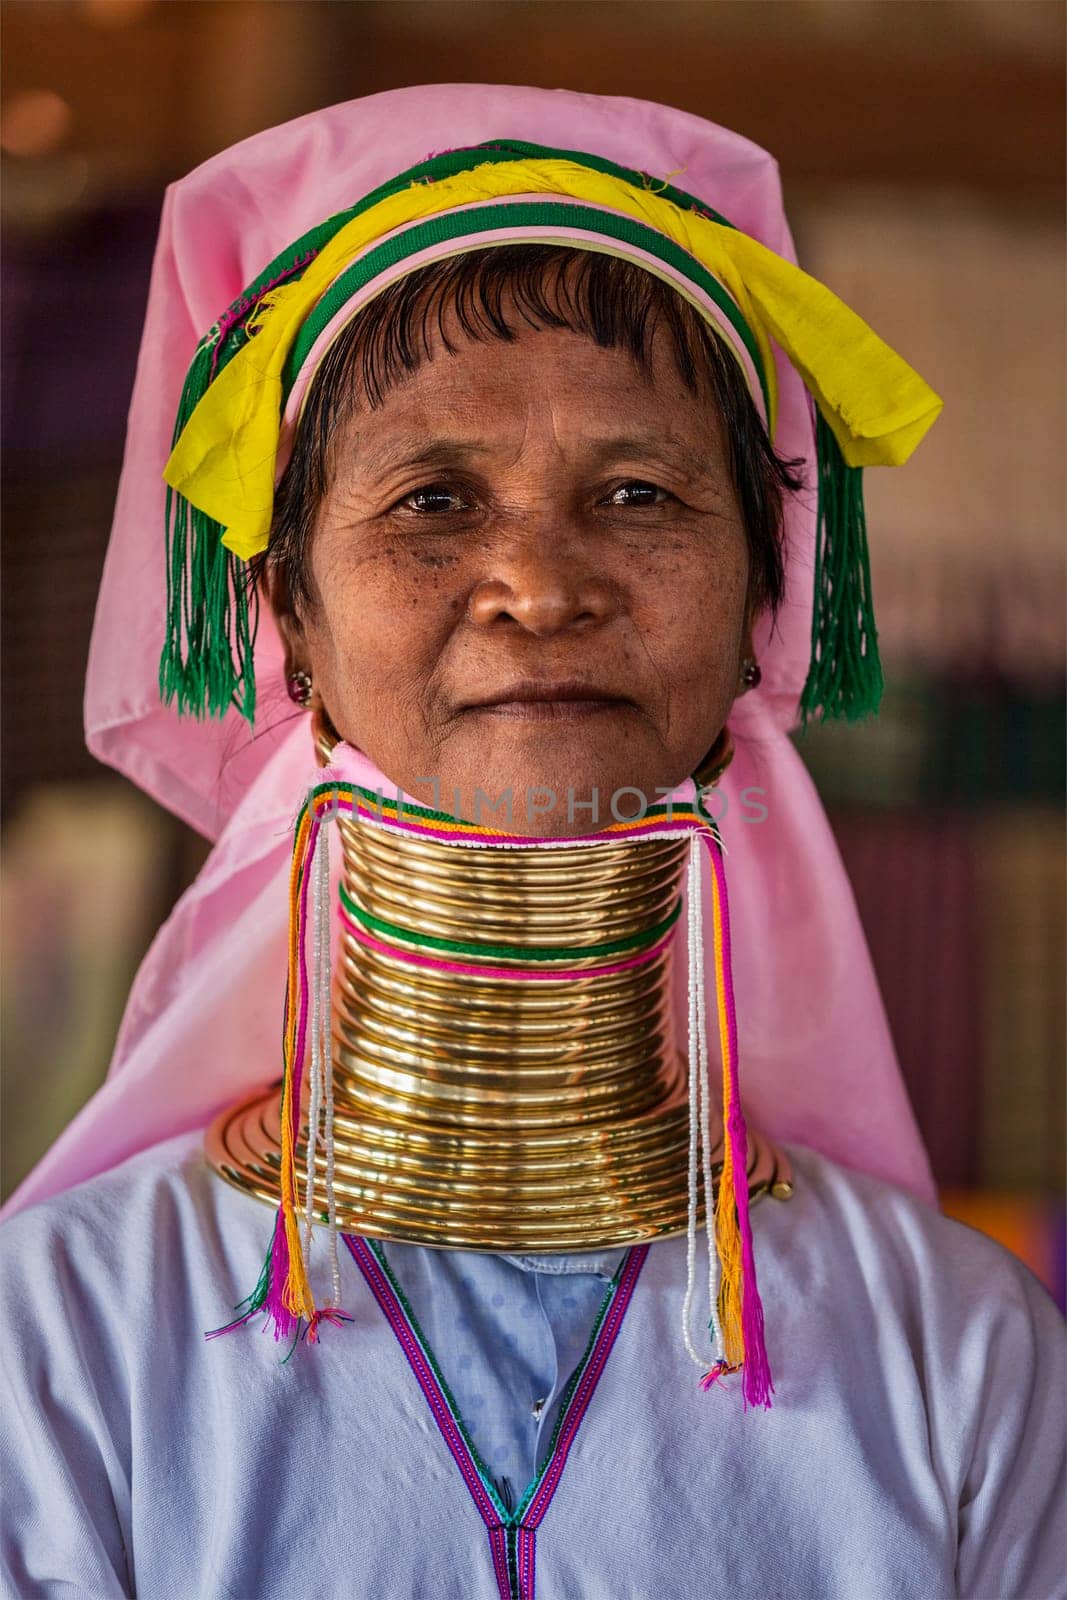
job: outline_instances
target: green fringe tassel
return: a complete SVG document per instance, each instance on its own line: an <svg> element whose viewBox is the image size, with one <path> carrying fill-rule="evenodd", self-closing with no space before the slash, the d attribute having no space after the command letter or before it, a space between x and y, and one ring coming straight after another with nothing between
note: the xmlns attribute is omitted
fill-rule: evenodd
<svg viewBox="0 0 1067 1600"><path fill-rule="evenodd" d="M862 469L847 466L831 427L817 411L818 508L810 670L799 702L804 727L810 718L858 720L878 712L884 685L875 624L862 486Z"/></svg>
<svg viewBox="0 0 1067 1600"><path fill-rule="evenodd" d="M179 713L221 718L234 706L250 724L254 721L256 697L254 647L259 603L253 598L251 609L245 564L222 544L224 529L168 486L165 511L167 591L166 631L159 667L159 689L164 704L176 703ZM174 433L175 442L211 381L216 328L198 348L185 380Z"/></svg>

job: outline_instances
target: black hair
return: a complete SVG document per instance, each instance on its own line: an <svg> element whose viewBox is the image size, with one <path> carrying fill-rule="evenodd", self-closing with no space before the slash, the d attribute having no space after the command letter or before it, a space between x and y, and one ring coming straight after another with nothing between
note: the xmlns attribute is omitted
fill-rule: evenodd
<svg viewBox="0 0 1067 1600"><path fill-rule="evenodd" d="M731 473L750 547L750 599L756 611L769 608L774 617L784 597L783 494L800 488L802 461L785 461L774 451L737 362L700 314L666 282L637 265L608 254L555 245L517 244L467 251L412 271L375 296L345 327L332 344L309 387L292 454L277 491L268 551L253 571L257 577L264 562L281 572L294 613L311 603L307 556L318 510L332 479L331 441L360 396L375 410L404 373L414 373L431 354L426 327L435 312L440 342L453 353L442 323L446 308L454 307L461 330L471 339L515 341L517 334L502 310L506 293L527 326L566 329L588 336L601 346L628 348L644 373L651 375L653 338L658 323L668 330L682 382L696 395L708 386L721 413Z"/></svg>

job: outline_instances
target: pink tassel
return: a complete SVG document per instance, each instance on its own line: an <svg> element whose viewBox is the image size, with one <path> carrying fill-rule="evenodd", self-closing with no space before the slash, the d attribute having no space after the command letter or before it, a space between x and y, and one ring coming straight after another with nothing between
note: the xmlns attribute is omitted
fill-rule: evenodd
<svg viewBox="0 0 1067 1600"><path fill-rule="evenodd" d="M721 1381L727 1376L742 1370L740 1366L730 1365L726 1360L718 1360L700 1381L701 1389L706 1392L717 1382Z"/></svg>
<svg viewBox="0 0 1067 1600"><path fill-rule="evenodd" d="M279 1209L276 1216L271 1248L269 1284L264 1309L273 1324L275 1340L292 1339L299 1328L299 1318L285 1304L283 1296L290 1270L290 1255L283 1212Z"/></svg>
<svg viewBox="0 0 1067 1600"><path fill-rule="evenodd" d="M308 1324L306 1338L309 1343L317 1343L319 1338L319 1329L323 1323L328 1323L332 1326L339 1327L345 1323L355 1321L352 1316L337 1306L329 1305L316 1310Z"/></svg>

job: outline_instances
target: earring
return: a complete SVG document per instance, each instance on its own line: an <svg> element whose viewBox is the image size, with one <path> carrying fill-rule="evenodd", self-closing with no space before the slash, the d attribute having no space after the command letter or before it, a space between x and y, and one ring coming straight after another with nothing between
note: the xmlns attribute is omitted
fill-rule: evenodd
<svg viewBox="0 0 1067 1600"><path fill-rule="evenodd" d="M290 673L286 680L286 686L289 697L295 704L305 707L310 703L313 691L313 683L310 674L301 668Z"/></svg>
<svg viewBox="0 0 1067 1600"><path fill-rule="evenodd" d="M749 658L742 663L741 680L745 691L758 687L762 679L761 668L755 659Z"/></svg>

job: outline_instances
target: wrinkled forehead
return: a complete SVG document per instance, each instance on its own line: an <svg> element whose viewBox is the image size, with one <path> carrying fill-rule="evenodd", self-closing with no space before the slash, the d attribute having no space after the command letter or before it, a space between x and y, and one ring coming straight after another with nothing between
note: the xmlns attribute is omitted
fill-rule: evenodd
<svg viewBox="0 0 1067 1600"><path fill-rule="evenodd" d="M675 446L719 432L724 370L730 359L682 297L641 270L602 271L603 259L568 251L540 252L526 248L508 254L477 252L401 281L341 324L307 383L299 408L291 408L286 450L278 457L279 480L295 444L359 430L362 460L368 465L431 432L476 455L479 443L555 417L571 438L594 449L611 439L654 434Z"/></svg>

